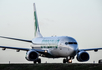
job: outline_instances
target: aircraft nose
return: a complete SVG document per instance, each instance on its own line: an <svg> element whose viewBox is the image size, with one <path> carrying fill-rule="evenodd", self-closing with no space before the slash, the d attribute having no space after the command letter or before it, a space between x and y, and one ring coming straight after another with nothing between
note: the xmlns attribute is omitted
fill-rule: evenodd
<svg viewBox="0 0 102 70"><path fill-rule="evenodd" d="M75 56L77 53L78 47L74 45L70 46L70 47L72 51L72 55Z"/></svg>

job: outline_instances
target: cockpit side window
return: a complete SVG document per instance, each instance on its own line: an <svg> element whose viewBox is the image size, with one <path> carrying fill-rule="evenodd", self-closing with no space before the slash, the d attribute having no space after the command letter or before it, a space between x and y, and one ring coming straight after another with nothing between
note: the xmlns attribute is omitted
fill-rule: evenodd
<svg viewBox="0 0 102 70"><path fill-rule="evenodd" d="M74 44L77 44L77 42L74 42Z"/></svg>
<svg viewBox="0 0 102 70"><path fill-rule="evenodd" d="M77 44L77 42L65 42L66 45L71 44Z"/></svg>
<svg viewBox="0 0 102 70"><path fill-rule="evenodd" d="M66 45L68 45L68 42L65 42Z"/></svg>

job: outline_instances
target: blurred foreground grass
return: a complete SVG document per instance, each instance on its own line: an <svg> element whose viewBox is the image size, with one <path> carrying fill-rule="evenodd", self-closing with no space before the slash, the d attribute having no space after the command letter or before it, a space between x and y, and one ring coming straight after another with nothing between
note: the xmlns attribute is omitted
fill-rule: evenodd
<svg viewBox="0 0 102 70"><path fill-rule="evenodd" d="M52 63L48 63L46 64L0 64L0 70L102 70L102 64L75 64L77 63L73 64L62 64L58 63L60 64L54 63L50 64Z"/></svg>

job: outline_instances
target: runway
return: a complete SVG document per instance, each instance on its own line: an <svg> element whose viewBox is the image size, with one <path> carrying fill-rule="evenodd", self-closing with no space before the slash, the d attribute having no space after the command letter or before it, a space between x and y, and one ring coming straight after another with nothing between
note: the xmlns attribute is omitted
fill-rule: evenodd
<svg viewBox="0 0 102 70"><path fill-rule="evenodd" d="M75 64L71 63L73 64L64 64L60 63L62 64L58 63L44 63L42 64L0 64L0 70L63 70L61 69L66 70L102 70L102 64L85 64L87 63L83 64L84 63L80 64L74 63Z"/></svg>

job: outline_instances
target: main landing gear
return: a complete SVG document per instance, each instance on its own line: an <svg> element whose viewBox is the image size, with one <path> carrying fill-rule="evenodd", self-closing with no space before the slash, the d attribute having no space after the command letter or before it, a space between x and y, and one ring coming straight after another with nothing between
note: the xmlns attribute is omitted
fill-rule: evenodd
<svg viewBox="0 0 102 70"><path fill-rule="evenodd" d="M73 58L69 57L70 58L66 57L66 59L63 59L63 63L72 63L72 60L71 59Z"/></svg>
<svg viewBox="0 0 102 70"><path fill-rule="evenodd" d="M32 62L35 64L38 62L40 64L41 63L41 59L39 58L36 60Z"/></svg>

